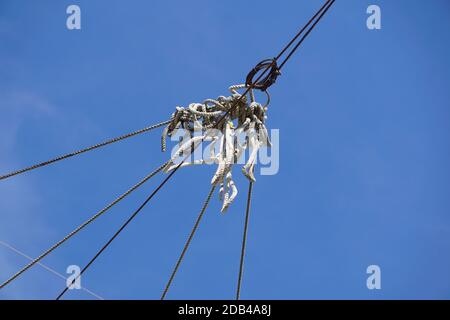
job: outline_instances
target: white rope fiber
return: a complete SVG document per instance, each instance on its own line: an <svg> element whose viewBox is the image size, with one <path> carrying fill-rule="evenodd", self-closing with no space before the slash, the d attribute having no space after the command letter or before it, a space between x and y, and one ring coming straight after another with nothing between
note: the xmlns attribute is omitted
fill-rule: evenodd
<svg viewBox="0 0 450 320"><path fill-rule="evenodd" d="M166 139L173 136L181 129L188 131L190 138L184 140L174 151L170 160L164 169L166 173L178 166L180 158L190 157L192 152L203 142L208 142L210 151L209 159L195 159L183 162L182 166L217 163L217 169L211 181L212 186L220 185L219 192L219 197L222 202L221 212L225 212L239 193L232 177L232 167L248 148L250 157L242 168L242 172L251 182L255 182L254 169L259 149L264 146L270 147L269 137L265 123L267 108L270 98L267 92L268 101L265 106L255 101L254 91L250 89L244 98L238 90L248 88L245 84L230 86L231 96L219 96L217 100L207 99L200 103L191 103L187 108L177 107L172 116L171 121L163 131L161 145L163 151L166 151ZM241 142L241 137L245 137L245 141Z"/></svg>

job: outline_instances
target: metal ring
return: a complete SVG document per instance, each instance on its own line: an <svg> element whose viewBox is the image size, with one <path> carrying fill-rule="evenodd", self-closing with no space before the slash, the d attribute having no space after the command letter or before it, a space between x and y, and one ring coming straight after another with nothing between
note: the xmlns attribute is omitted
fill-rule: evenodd
<svg viewBox="0 0 450 320"><path fill-rule="evenodd" d="M262 91L266 91L270 86L274 84L278 76L281 74L276 61L273 57L273 59L266 59L258 63L248 74L246 78L246 86L252 86L252 88L257 89ZM270 68L269 74L263 77L262 79L255 83L254 84L253 79L259 71L268 69L266 68Z"/></svg>

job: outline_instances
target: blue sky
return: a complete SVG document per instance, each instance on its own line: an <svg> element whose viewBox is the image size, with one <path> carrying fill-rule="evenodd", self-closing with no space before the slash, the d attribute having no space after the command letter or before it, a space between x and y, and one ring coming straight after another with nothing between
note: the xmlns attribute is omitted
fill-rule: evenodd
<svg viewBox="0 0 450 320"><path fill-rule="evenodd" d="M448 1L442 0L425 1L339 0L287 66L272 91L267 127L280 129L280 172L274 176L257 176L250 225L242 295L243 299L448 299L450 295L450 180L449 41ZM175 107L225 94L229 85L242 82L247 72L260 60L274 56L322 3L316 0L286 1L275 5L270 1L59 1L9 1L0 2L0 169L3 173L167 119ZM160 130L40 170L0 182L0 239L35 257L168 158L159 150ZM213 166L181 169L156 198L83 276L81 284L106 299L158 299L207 193ZM220 203L215 196L167 297L171 299L221 299L234 298L238 268L247 183L236 168L235 178L241 193L226 215L219 214ZM83 266L162 179L162 175L146 185L42 262L63 274L70 263ZM38 266L0 292L0 299L54 299L64 286L64 281ZM4 280L28 262L7 247L0 247L0 280ZM72 3L82 7L82 31L66 30L66 7ZM366 27L366 7L376 3L382 8L382 30L370 32ZM381 266L382 290L366 289L366 267L373 264ZM67 299L94 299L84 291L70 291Z"/></svg>

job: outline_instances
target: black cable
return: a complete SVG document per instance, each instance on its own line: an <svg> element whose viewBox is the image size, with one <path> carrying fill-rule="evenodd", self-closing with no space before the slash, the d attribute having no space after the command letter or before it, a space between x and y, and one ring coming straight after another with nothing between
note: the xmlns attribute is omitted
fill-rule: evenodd
<svg viewBox="0 0 450 320"><path fill-rule="evenodd" d="M315 18L319 14L320 14L313 24L306 32L304 35L289 53L288 55L279 66L280 71L285 64L292 56L303 42L310 33L315 27L322 18L334 3L336 1L334 0L328 0L325 4L308 23L307 25L311 24L311 23Z"/></svg>
<svg viewBox="0 0 450 320"><path fill-rule="evenodd" d="M325 3L303 27L299 31L279 53L274 59L266 59L258 63L248 74L246 78L246 85L253 83L255 88L265 92L270 86L274 84L277 78L281 73L280 71L285 64L292 56L314 28L333 4L335 0L327 0ZM278 61L281 57L305 31L307 30L303 37L300 40L288 54L287 56L279 66L277 65ZM257 80L253 81L253 77L260 71L264 69L264 76L268 69L270 70L269 74L263 78L259 77L258 79L263 79L261 81Z"/></svg>
<svg viewBox="0 0 450 320"><path fill-rule="evenodd" d="M306 29L326 7L332 0L326 0L326 1L324 4L315 14L299 31L290 41L280 52L275 58L277 61L287 50L301 35Z"/></svg>
<svg viewBox="0 0 450 320"><path fill-rule="evenodd" d="M120 136L86 148L73 152L60 156L50 160L27 167L4 175L0 176L0 181L23 173L43 167L54 163L59 161L73 157L89 151L91 151L110 144L132 137L165 125L171 122L171 119L163 122L147 127L137 131Z"/></svg>
<svg viewBox="0 0 450 320"><path fill-rule="evenodd" d="M71 284L75 283L75 282L92 264L100 255L127 226L158 192L175 173L181 166L183 162L181 162L160 184L140 206L126 221L116 232L100 250L96 254L89 262L81 271L79 275L73 280ZM65 293L69 288L67 285L64 290L60 293L56 299L59 300Z"/></svg>
<svg viewBox="0 0 450 320"><path fill-rule="evenodd" d="M174 278L188 249L191 242L197 230L201 220L213 194L216 186L214 185L213 185L203 206L198 216L189 236L177 261L175 266L167 283L160 299L160 300L164 300L166 296Z"/></svg>
<svg viewBox="0 0 450 320"><path fill-rule="evenodd" d="M97 220L101 216L107 212L125 198L133 192L139 188L150 179L160 172L169 163L167 161L142 179L138 183L133 186L91 217L73 230L62 239L60 240L20 270L0 285L0 289L4 288L7 285L13 281L21 275L55 250L63 244L90 224Z"/></svg>
<svg viewBox="0 0 450 320"><path fill-rule="evenodd" d="M243 235L241 251L240 262L238 278L236 296L236 300L240 299L241 284L242 282L243 270L245 254L246 245L247 237L248 226L250 210L251 200L252 190L253 186L253 182L250 182L249 185L246 210L245 218Z"/></svg>

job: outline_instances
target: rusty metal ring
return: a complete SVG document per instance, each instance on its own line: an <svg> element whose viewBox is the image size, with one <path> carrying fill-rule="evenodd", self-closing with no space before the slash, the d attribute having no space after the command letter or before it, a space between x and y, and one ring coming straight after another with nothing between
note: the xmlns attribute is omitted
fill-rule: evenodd
<svg viewBox="0 0 450 320"><path fill-rule="evenodd" d="M262 91L266 91L270 86L274 84L278 76L281 74L275 59L265 59L257 64L248 74L246 78L246 86L249 87L251 86L253 89L257 89ZM253 79L259 71L269 69L269 74L265 76L260 80L258 82L254 83Z"/></svg>

